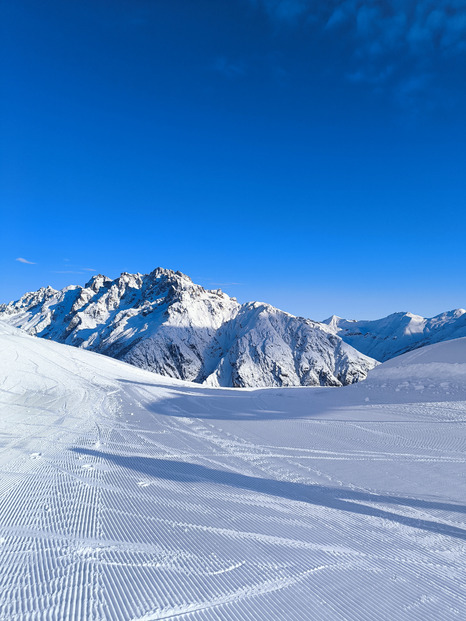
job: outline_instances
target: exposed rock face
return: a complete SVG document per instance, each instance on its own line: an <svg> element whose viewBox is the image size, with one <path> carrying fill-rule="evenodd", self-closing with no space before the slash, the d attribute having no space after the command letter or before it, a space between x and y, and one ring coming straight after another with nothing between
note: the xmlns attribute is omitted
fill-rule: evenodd
<svg viewBox="0 0 466 621"><path fill-rule="evenodd" d="M101 275L94 276L84 287L73 286L57 291L49 287L25 295L19 301L0 306L0 319L25 330L30 334L98 352L123 360L139 367L172 377L217 386L241 387L314 385L335 386L350 384L365 378L368 372L377 363L346 344L326 325L293 316L268 305L255 302L242 305L219 290L206 290L181 273L158 268L147 275L123 273L118 279L111 280Z"/></svg>
<svg viewBox="0 0 466 621"><path fill-rule="evenodd" d="M323 322L327 325L334 334L339 336L346 342L365 354L382 362L409 351L428 345L466 336L466 309L456 309L431 318L427 318L409 313L395 313L379 320L368 321L346 320L334 315Z"/></svg>

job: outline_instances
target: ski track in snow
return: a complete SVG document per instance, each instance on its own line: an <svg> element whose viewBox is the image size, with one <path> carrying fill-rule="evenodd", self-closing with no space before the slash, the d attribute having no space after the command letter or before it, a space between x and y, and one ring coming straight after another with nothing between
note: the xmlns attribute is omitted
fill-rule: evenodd
<svg viewBox="0 0 466 621"><path fill-rule="evenodd" d="M179 619L197 621L259 619L320 620L404 619L424 621L463 619L466 615L466 509L464 499L466 389L461 400L403 403L354 403L342 408L339 389L207 390L166 379L101 356L28 337L0 324L0 620L134 620Z"/></svg>

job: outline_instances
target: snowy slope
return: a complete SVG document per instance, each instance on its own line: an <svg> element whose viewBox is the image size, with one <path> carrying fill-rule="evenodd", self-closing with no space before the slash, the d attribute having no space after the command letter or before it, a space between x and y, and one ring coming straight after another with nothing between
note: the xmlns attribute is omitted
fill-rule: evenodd
<svg viewBox="0 0 466 621"><path fill-rule="evenodd" d="M431 318L427 318L409 313L395 313L379 320L368 321L346 320L335 315L322 322L328 325L332 332L363 353L382 362L411 350L438 342L466 336L466 309L456 309Z"/></svg>
<svg viewBox="0 0 466 621"><path fill-rule="evenodd" d="M0 620L50 620L181 619L185 621L300 620L392 620L446 621L466 618L464 547L466 538L465 481L466 342L462 339L423 349L378 367L365 382L344 388L218 389L168 379L94 353L27 336L0 321ZM406 379L409 385L394 391Z"/></svg>
<svg viewBox="0 0 466 621"><path fill-rule="evenodd" d="M125 273L112 281L101 275L93 277L84 287L73 286L57 291L49 287L26 295L16 302L0 306L0 319L31 334L102 353L128 362L136 366L172 377L210 385L233 386L345 385L365 378L368 372L376 363L344 343L325 326L281 311L266 304L253 303L242 305L219 290L206 290L181 273L159 268L147 275Z"/></svg>

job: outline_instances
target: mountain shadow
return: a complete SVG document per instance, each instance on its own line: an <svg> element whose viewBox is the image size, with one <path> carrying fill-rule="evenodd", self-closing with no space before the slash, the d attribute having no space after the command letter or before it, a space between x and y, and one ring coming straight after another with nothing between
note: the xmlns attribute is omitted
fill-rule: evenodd
<svg viewBox="0 0 466 621"><path fill-rule="evenodd" d="M215 469L193 463L171 460L137 456L124 456L92 449L80 448L72 448L73 453L95 457L154 478L192 484L205 482L277 497L350 513L384 519L407 526L466 541L466 530L438 521L412 518L362 503L376 503L405 506L424 510L451 511L466 515L466 506L429 500L368 493L344 488L336 488L319 485L312 485L250 476L234 472Z"/></svg>

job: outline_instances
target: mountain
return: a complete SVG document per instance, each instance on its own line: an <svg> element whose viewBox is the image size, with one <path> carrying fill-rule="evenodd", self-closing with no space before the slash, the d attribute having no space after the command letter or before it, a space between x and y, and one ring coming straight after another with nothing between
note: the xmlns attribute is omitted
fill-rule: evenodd
<svg viewBox="0 0 466 621"><path fill-rule="evenodd" d="M340 386L363 380L376 362L352 348L326 326L310 320L296 317L263 303L254 302L241 305L220 290L206 290L180 272L158 268L148 275L124 273L118 278L111 280L102 275L95 276L84 286L71 286L59 291L49 287L24 295L20 300L0 306L0 319L33 335L101 353L130 363L138 367L172 377L213 386L245 387L308 385Z"/></svg>
<svg viewBox="0 0 466 621"><path fill-rule="evenodd" d="M409 313L395 313L379 320L363 321L343 319L335 315L324 321L324 322L334 334L339 336L347 343L366 355L382 362L409 351L428 345L466 336L466 309L456 309L436 316L432 318L427 318Z"/></svg>
<svg viewBox="0 0 466 621"><path fill-rule="evenodd" d="M457 621L466 617L464 546L466 536L465 481L466 339L459 339L406 354L371 371L366 381L339 389L324 388L214 389L164 377L95 353L31 337L0 321L0 618L4 621L86 620L259 621L338 621L399 620L408 621Z"/></svg>

